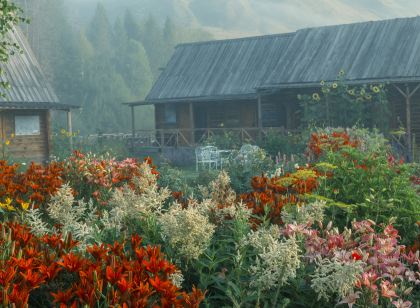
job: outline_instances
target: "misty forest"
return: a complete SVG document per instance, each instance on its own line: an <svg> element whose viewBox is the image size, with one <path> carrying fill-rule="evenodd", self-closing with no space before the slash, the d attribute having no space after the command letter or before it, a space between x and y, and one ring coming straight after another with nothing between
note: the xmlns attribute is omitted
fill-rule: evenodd
<svg viewBox="0 0 420 308"><path fill-rule="evenodd" d="M0 307L314 307L375 307L420 308L420 4L414 0L0 0Z"/></svg>

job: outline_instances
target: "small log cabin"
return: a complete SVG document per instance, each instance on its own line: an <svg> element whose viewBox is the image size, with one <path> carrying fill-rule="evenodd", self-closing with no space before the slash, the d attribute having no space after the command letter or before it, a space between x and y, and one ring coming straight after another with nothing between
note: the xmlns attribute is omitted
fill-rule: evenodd
<svg viewBox="0 0 420 308"><path fill-rule="evenodd" d="M391 105L391 126L397 129L400 120L406 126L409 148L414 134L420 143L420 17L406 18L303 29L292 33L244 38L182 44L177 46L172 57L144 101L128 103L131 108L141 105L155 105L155 130L167 130L172 129L196 131L203 128L250 128L261 129L269 127L282 127L286 129L295 129L299 127L298 111L299 107L297 95L319 90L321 80L334 81L342 68L346 73L346 82L354 84L385 83L388 91ZM194 132L185 142L192 143L197 139ZM135 133L134 112L133 113L133 134Z"/></svg>
<svg viewBox="0 0 420 308"><path fill-rule="evenodd" d="M7 63L1 63L0 66L4 73L0 77L3 82L7 81L10 85L10 89L0 89L4 97L0 97L0 135L2 159L7 158L25 161L34 161L40 163L44 162L48 160L51 152L51 110L62 110L68 112L68 129L71 130L71 109L76 108L76 106L60 104L58 99L51 86L47 80L28 43L20 29L15 28L13 32L9 34L8 39L12 42L20 46L22 52L11 55Z"/></svg>

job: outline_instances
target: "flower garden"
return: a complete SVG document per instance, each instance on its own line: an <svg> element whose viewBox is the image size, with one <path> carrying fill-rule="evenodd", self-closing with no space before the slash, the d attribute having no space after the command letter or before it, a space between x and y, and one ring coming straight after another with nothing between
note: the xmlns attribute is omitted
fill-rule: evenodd
<svg viewBox="0 0 420 308"><path fill-rule="evenodd" d="M141 162L134 159L118 160L105 156L75 152L68 158L44 166L32 164L27 167L0 161L0 302L2 306L31 307L262 307L417 307L420 301L420 168L415 164L408 164L394 155L386 140L378 133L355 129L349 130L317 130L311 134L301 162L289 168L278 165L246 179L249 189L243 192L233 188L229 167L207 182L181 191L174 188L170 175L147 159Z"/></svg>

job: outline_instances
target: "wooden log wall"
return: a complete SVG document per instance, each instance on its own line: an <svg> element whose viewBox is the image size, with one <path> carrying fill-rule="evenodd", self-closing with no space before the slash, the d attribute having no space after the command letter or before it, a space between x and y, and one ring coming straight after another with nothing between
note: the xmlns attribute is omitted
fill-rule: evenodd
<svg viewBox="0 0 420 308"><path fill-rule="evenodd" d="M299 91L293 90L283 90L275 94L262 96L262 117L263 127L283 127L289 129L295 129L299 127L299 102L297 98Z"/></svg>
<svg viewBox="0 0 420 308"><path fill-rule="evenodd" d="M12 159L32 161L40 163L45 162L49 158L51 143L51 139L49 117L49 111L39 110L5 110L0 112L1 136L1 140L10 140L10 144L5 149ZM16 136L15 127L15 116L24 116L35 115L39 116L40 122L40 132L38 135Z"/></svg>

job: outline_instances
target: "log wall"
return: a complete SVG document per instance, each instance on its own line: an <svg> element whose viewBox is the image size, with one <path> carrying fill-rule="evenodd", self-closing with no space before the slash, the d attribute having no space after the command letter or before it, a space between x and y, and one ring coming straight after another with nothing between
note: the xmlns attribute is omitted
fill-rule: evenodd
<svg viewBox="0 0 420 308"><path fill-rule="evenodd" d="M39 163L44 162L49 158L51 144L50 121L49 111L41 110L5 110L0 112L0 134L2 140L10 140L10 144L6 146L6 150L11 159L34 161ZM17 136L15 130L15 116L24 116L35 115L39 116L40 122L40 133L36 135L21 136Z"/></svg>

